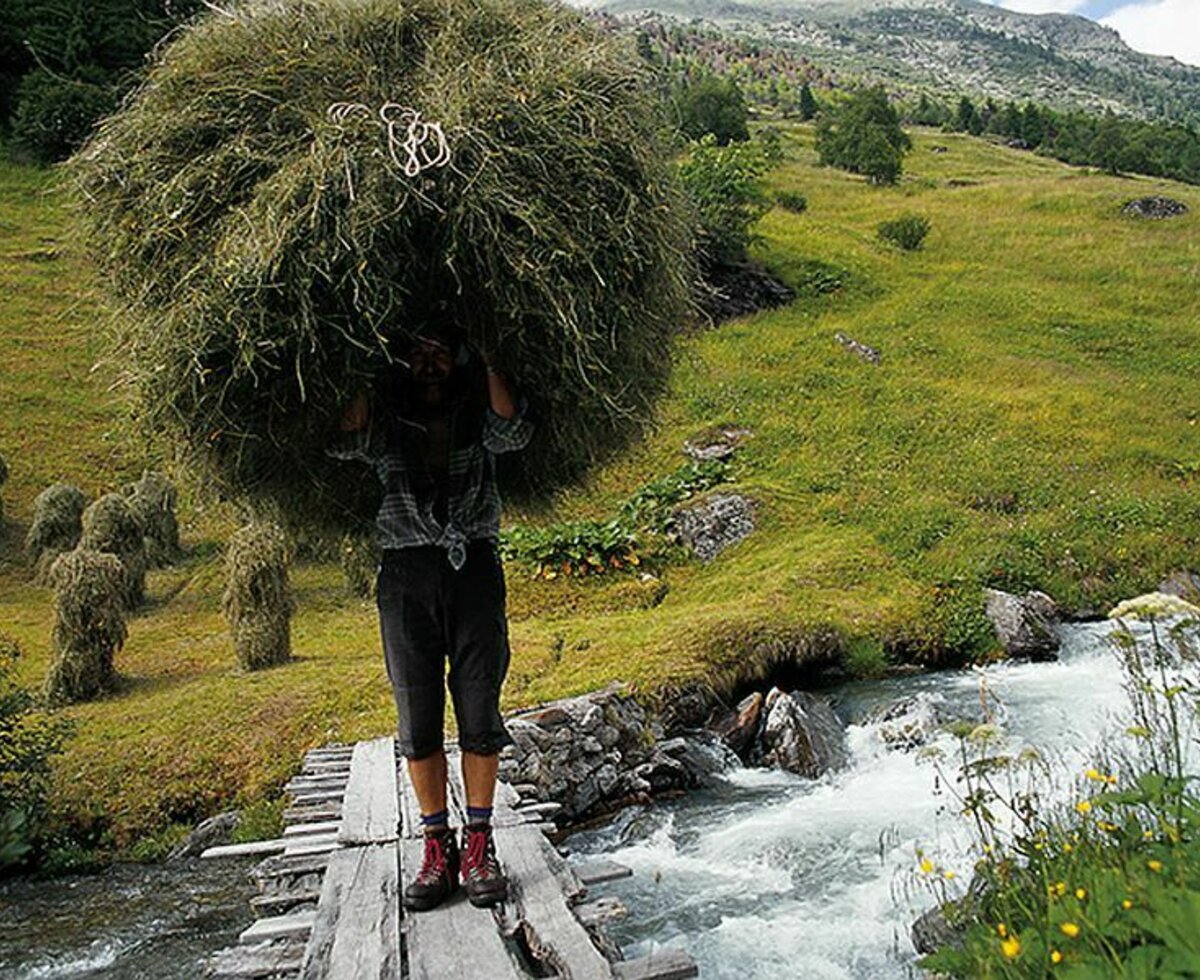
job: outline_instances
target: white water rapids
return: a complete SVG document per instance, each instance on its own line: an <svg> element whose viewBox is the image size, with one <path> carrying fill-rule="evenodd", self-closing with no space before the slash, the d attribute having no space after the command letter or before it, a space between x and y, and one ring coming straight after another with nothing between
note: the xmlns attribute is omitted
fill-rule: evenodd
<svg viewBox="0 0 1200 980"><path fill-rule="evenodd" d="M860 723L871 709L913 695L924 701L939 700L960 717L979 719L981 680L1001 705L1008 752L1034 745L1062 767L1061 791L1066 794L1095 760L1091 754L1106 733L1124 728L1116 718L1127 710L1120 658L1107 638L1114 623L1063 626L1063 645L1058 662L1000 664L981 671L943 672L877 682L850 684L829 693L836 711L848 720L849 766L815 781L773 770L739 769L725 774L719 785L671 803L626 812L602 830L575 835L566 842L573 853L607 857L633 868L634 877L595 888L593 894L615 895L630 909L629 917L608 930L630 958L670 946L686 949L697 960L703 978L839 980L920 976L909 934L911 923L936 901L917 865L919 847L942 869L956 873L951 892L964 890L972 867L966 821L952 796L935 793L937 769L922 753L887 748L876 725ZM943 770L956 773L955 739L943 733L935 743L945 751ZM1144 638L1147 627L1129 624Z"/></svg>

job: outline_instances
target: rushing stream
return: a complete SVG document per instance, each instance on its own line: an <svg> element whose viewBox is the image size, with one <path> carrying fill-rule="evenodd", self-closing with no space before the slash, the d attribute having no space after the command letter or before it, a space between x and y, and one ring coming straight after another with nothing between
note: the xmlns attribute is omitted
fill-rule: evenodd
<svg viewBox="0 0 1200 980"><path fill-rule="evenodd" d="M872 710L904 698L958 717L980 718L981 685L1013 748L1029 743L1058 758L1070 778L1093 763L1089 753L1126 704L1119 659L1105 638L1113 626L1101 624L1064 626L1060 661L1049 663L1009 663L977 671L932 673L885 681L851 683L825 693L848 726L849 765L816 781L773 770L738 769L725 773L716 786L677 801L627 810L605 828L574 835L566 842L573 853L608 856L633 868L634 877L603 886L599 893L618 896L632 913L609 931L631 957L672 945L689 950L707 979L896 978L917 974L908 930L915 917L934 902L917 869L919 847L963 882L969 878L966 827L949 796L935 793L937 770L926 753L888 748L877 724L863 722ZM208 953L231 943L252 918L248 900L254 890L246 875L252 859L116 866L96 875L0 883L0 976L8 980L85 977L157 979L201 976ZM953 770L951 736L939 734L934 742L951 752L943 767Z"/></svg>
<svg viewBox="0 0 1200 980"><path fill-rule="evenodd" d="M772 979L897 978L919 975L908 931L913 920L934 901L918 870L918 847L963 883L970 877L965 823L949 796L935 793L938 772L926 753L888 749L876 725L862 722L871 710L908 696L966 718L980 718L981 680L990 701L997 698L1010 750L1033 744L1065 766L1064 793L1092 761L1088 754L1126 705L1120 661L1107 637L1112 623L1065 626L1059 662L1001 664L982 671L925 674L896 680L852 683L826 693L848 724L849 766L814 781L776 770L740 769L728 772L717 786L669 804L628 811L603 829L575 835L566 842L574 853L608 857L633 868L634 877L602 886L630 909L630 916L609 929L630 957L673 945L690 951L704 978ZM941 734L936 743L947 752L942 768L954 773L954 739Z"/></svg>

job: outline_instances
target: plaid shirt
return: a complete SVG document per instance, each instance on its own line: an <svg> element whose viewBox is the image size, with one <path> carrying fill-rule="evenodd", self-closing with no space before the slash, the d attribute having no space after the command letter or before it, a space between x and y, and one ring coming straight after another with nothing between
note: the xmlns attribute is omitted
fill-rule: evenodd
<svg viewBox="0 0 1200 980"><path fill-rule="evenodd" d="M385 549L435 545L445 548L451 565L457 570L465 563L467 542L479 539L496 540L499 534L501 503L495 474L494 455L519 450L528 445L533 429L522 408L511 420L486 408L480 438L450 449L448 456L446 518L444 525L435 514L436 493L426 465L418 453L399 451L398 440L388 439L383 426L373 426L353 437L355 445L329 453L341 459L357 459L371 464L385 490L376 519L375 533L378 544ZM414 421L401 422L419 432L423 428Z"/></svg>

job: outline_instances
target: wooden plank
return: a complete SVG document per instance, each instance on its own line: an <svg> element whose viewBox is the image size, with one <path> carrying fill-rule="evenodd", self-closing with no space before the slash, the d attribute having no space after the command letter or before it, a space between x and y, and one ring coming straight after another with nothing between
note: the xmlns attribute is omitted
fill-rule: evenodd
<svg viewBox="0 0 1200 980"><path fill-rule="evenodd" d="M431 913L405 912L402 924L408 956L409 980L525 980L527 974L519 967L497 928L495 920L487 911L472 907L461 891ZM400 842L401 865L410 877L421 864L423 847L421 839L405 838Z"/></svg>
<svg viewBox="0 0 1200 980"><path fill-rule="evenodd" d="M268 839L270 840L255 841L236 844L218 845L205 849L201 854L201 858L232 857L245 855L278 853L284 850L286 843L283 839Z"/></svg>
<svg viewBox="0 0 1200 980"><path fill-rule="evenodd" d="M336 834L323 834L304 838L292 839L286 842L283 854L290 855L306 855L333 851L339 847Z"/></svg>
<svg viewBox="0 0 1200 980"><path fill-rule="evenodd" d="M305 888L296 890L276 892L254 896L250 900L251 907L256 911L265 914L271 914L271 910L280 911L302 903L317 902L320 896L320 889Z"/></svg>
<svg viewBox="0 0 1200 980"><path fill-rule="evenodd" d="M699 975L698 967L689 954L681 950L669 949L632 960L615 963L612 967L614 977L618 980L688 980Z"/></svg>
<svg viewBox="0 0 1200 980"><path fill-rule="evenodd" d="M311 930L316 913L312 911L303 911L295 914L263 918L258 920L239 935L239 943L247 945L266 940L282 939L306 935Z"/></svg>
<svg viewBox="0 0 1200 980"><path fill-rule="evenodd" d="M328 862L328 853L297 856L279 854L268 857L253 868L250 874L260 882L280 877L323 872Z"/></svg>
<svg viewBox="0 0 1200 980"><path fill-rule="evenodd" d="M401 959L399 921L399 864L397 846L392 842L342 849L332 856L323 883L316 917L300 971L300 980L321 980L346 977L356 980L395 980L401 976Z"/></svg>
<svg viewBox="0 0 1200 980"><path fill-rule="evenodd" d="M344 795L344 789L313 789L288 794L293 798L293 805L301 805L334 801L340 801Z"/></svg>
<svg viewBox="0 0 1200 980"><path fill-rule="evenodd" d="M340 820L318 822L298 823L285 827L283 835L285 840L312 834L325 834L337 832L340 826Z"/></svg>
<svg viewBox="0 0 1200 980"><path fill-rule="evenodd" d="M387 842L398 840L400 819L394 737L384 737L356 744L351 773L344 795L339 840L344 845Z"/></svg>
<svg viewBox="0 0 1200 980"><path fill-rule="evenodd" d="M309 792L315 792L339 789L344 790L347 784L348 778L347 774L327 777L312 777L304 776L294 777L285 784L283 788L284 792L293 795Z"/></svg>
<svg viewBox="0 0 1200 980"><path fill-rule="evenodd" d="M303 943L265 941L254 945L232 947L215 952L209 961L208 976L253 979L284 973L291 973L299 969L304 950Z"/></svg>
<svg viewBox="0 0 1200 980"><path fill-rule="evenodd" d="M340 818L342 808L340 803L336 801L298 807L294 806L285 809L282 814L284 822L290 824L331 820Z"/></svg>
<svg viewBox="0 0 1200 980"><path fill-rule="evenodd" d="M579 879L585 886L631 877L633 873L631 869L614 861L603 859L596 859L572 864L572 868Z"/></svg>
<svg viewBox="0 0 1200 980"><path fill-rule="evenodd" d="M516 928L520 929L534 955L560 974L573 980L611 980L611 965L595 947L586 929L571 912L567 903L582 898L586 891L564 860L539 831L529 826L513 826L496 833L497 853L509 877L511 914Z"/></svg>

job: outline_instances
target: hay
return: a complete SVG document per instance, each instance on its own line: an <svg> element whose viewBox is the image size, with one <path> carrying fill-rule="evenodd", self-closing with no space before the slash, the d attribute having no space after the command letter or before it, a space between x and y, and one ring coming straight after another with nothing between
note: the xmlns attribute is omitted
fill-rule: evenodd
<svg viewBox="0 0 1200 980"><path fill-rule="evenodd" d="M59 555L76 547L82 534L82 515L89 499L78 487L68 483L56 483L45 489L35 498L32 521L25 540L26 554L34 570L34 580L41 584L48 584L50 567Z"/></svg>
<svg viewBox="0 0 1200 980"><path fill-rule="evenodd" d="M181 552L176 514L177 492L173 484L165 475L155 472L145 472L140 480L126 487L124 492L133 514L142 526L148 563L153 567L168 565L177 560Z"/></svg>
<svg viewBox="0 0 1200 980"><path fill-rule="evenodd" d="M0 454L0 489L7 481L9 473L7 463L3 456ZM4 509L4 503L3 498L0 498L0 548L2 548L6 536L3 531Z"/></svg>
<svg viewBox="0 0 1200 980"><path fill-rule="evenodd" d="M50 568L50 580L55 589L55 619L53 643L56 654L46 681L46 696L55 703L88 700L111 690L115 684L114 653L122 647L126 634L123 606L126 575L120 560L114 555L80 548L60 555Z"/></svg>
<svg viewBox="0 0 1200 980"><path fill-rule="evenodd" d="M507 492L541 500L639 436L667 385L673 338L688 310L690 227L658 137L661 107L651 75L630 44L564 7L528 0L261 0L203 17L160 52L143 86L74 159L71 167L92 244L120 315L115 345L147 431L172 437L219 491L279 503L287 520L359 530L376 503L360 468L324 455L344 404L382 370L426 319L451 319L508 374L529 401L539 433L514 470L501 475ZM402 103L443 128L451 159L412 178L392 158L387 103Z"/></svg>
<svg viewBox="0 0 1200 980"><path fill-rule="evenodd" d="M254 670L290 660L290 618L293 606L287 575L288 552L286 537L277 524L263 522L249 524L234 534L228 549L226 562L227 583L223 598L223 606L239 661L247 669Z"/></svg>
<svg viewBox="0 0 1200 980"><path fill-rule="evenodd" d="M339 549L339 560L351 594L361 599L370 599L375 597L377 585L377 578L381 552L373 537L357 535L345 535L342 540Z"/></svg>
<svg viewBox="0 0 1200 980"><path fill-rule="evenodd" d="M142 526L124 497L113 492L100 497L83 512L83 530L79 548L112 554L119 559L124 570L123 599L126 609L134 610L143 602L146 571L148 566Z"/></svg>

